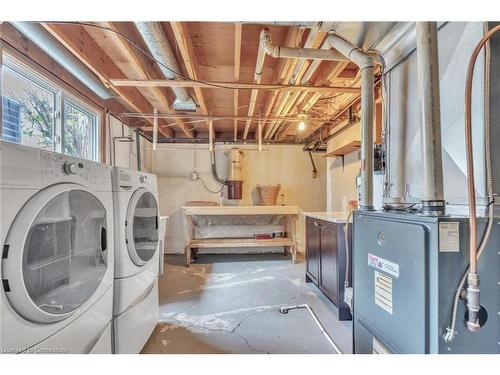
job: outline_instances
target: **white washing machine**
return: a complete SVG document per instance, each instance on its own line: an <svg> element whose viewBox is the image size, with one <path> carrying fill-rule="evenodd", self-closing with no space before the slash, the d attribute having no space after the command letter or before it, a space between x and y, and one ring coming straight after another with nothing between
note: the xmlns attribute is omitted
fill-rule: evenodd
<svg viewBox="0 0 500 375"><path fill-rule="evenodd" d="M115 353L139 353L154 329L159 318L158 282L159 262L159 216L157 186L156 175L114 166L112 170L113 198L114 199L115 263L113 337Z"/></svg>
<svg viewBox="0 0 500 375"><path fill-rule="evenodd" d="M112 315L114 260L113 217L113 204L111 188L111 168L105 165L20 145L0 141L0 187L1 241L2 257L0 271L2 286L0 293L0 352L8 353L112 353Z"/></svg>

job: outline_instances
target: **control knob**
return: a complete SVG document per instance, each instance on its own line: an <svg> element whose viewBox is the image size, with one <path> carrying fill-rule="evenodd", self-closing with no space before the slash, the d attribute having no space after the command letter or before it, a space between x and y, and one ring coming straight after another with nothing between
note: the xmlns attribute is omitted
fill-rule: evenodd
<svg viewBox="0 0 500 375"><path fill-rule="evenodd" d="M72 174L77 174L78 170L78 168L76 164L72 162L65 162L63 165L63 169L64 173L69 175Z"/></svg>

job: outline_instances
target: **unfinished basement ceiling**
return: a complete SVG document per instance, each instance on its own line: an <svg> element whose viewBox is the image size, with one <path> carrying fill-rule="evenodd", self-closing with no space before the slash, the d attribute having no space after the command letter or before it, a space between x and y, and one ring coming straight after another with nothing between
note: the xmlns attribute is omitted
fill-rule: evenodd
<svg viewBox="0 0 500 375"><path fill-rule="evenodd" d="M195 112L182 112L173 110L174 93L156 61L140 50L150 51L134 22L101 22L97 23L47 23L43 25L47 30L118 94L116 100L130 112L116 114L129 124L142 129L147 138L153 139L153 113L155 108L160 112L158 142L187 142L208 140L209 120L205 117L212 116L216 141L254 141L257 137L259 119L262 124L262 134L264 142L298 143L333 128L349 118L349 107L358 110L360 80L359 69L351 62L318 61L265 57L260 85L273 84L284 85L279 89L262 89L256 86L248 88L227 88L226 83L253 84L261 31L265 27L269 28L273 45L320 49L328 31L334 29L345 38L364 48L372 48L396 27L398 23L357 23L311 22L300 25L205 22L161 22L161 27L175 56L180 71L175 80L189 83L187 89L197 106ZM334 89L310 91L307 87L324 86L356 89L349 92ZM252 89L259 88L253 112L249 113ZM299 132L296 125L303 120L306 128ZM301 89L288 90L293 84L301 85ZM161 115L175 115L183 117L169 118ZM207 82L216 86L205 86Z"/></svg>

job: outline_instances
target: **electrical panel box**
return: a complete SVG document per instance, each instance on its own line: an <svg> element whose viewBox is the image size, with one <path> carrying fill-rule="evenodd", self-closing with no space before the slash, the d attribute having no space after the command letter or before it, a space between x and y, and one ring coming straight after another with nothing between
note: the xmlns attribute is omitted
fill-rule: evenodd
<svg viewBox="0 0 500 375"><path fill-rule="evenodd" d="M462 300L458 304L456 329L457 335L452 343L446 343L442 337L450 323L453 300L457 287L468 265L469 258L468 243L468 218L447 216L437 217L427 217L410 213L386 212L365 212L359 211L354 213L353 238L353 286L354 290L353 311L354 343L355 353L500 353L500 219L495 219L489 241L478 263L481 280L482 329L476 333L468 331L465 325L466 302ZM478 219L478 233L482 234L486 226L486 219Z"/></svg>

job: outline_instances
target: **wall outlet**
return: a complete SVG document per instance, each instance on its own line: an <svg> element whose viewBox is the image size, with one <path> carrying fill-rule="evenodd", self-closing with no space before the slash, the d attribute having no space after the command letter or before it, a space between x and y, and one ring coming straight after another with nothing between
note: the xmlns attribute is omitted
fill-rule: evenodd
<svg viewBox="0 0 500 375"><path fill-rule="evenodd" d="M192 180L195 181L199 179L199 177L198 172L194 171L193 170L191 177Z"/></svg>

